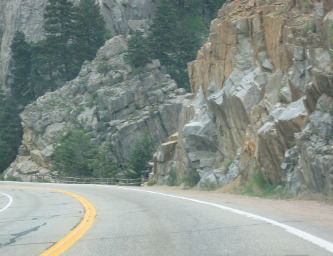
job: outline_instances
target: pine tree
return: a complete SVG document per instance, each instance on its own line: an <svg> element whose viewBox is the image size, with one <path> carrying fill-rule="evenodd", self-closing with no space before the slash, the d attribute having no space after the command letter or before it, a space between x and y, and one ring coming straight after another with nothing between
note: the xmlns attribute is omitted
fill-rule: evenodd
<svg viewBox="0 0 333 256"><path fill-rule="evenodd" d="M142 32L138 31L137 31L127 40L128 50L125 56L125 61L129 64L136 68L145 66L150 60L150 53L148 45L148 41L146 37L144 37Z"/></svg>
<svg viewBox="0 0 333 256"><path fill-rule="evenodd" d="M57 145L54 150L53 156L52 165L55 170L59 170L62 175L77 176L85 177L87 176L91 176L93 171L92 162L96 157L97 152L96 147L91 141L91 137L79 126L75 126L67 130L60 138Z"/></svg>
<svg viewBox="0 0 333 256"><path fill-rule="evenodd" d="M33 90L30 86L29 80L31 68L31 47L29 43L25 39L25 33L18 31L15 34L11 45L12 57L14 61L14 66L11 70L14 78L13 84L11 86L12 92L14 96L20 103L25 104L34 99L34 94Z"/></svg>
<svg viewBox="0 0 333 256"><path fill-rule="evenodd" d="M112 144L108 143L101 148L96 155L96 156L92 163L93 175L93 176L98 177L102 177L109 178L113 177L117 174L118 168L118 167L113 156L113 149Z"/></svg>
<svg viewBox="0 0 333 256"><path fill-rule="evenodd" d="M77 73L77 67L73 64L72 60L74 56L73 52L71 50L70 44L72 44L75 26L74 27L75 17L75 10L72 2L65 0L49 0L49 4L46 6L44 16L45 21L44 28L46 32L46 43L48 51L48 55L49 61L53 64L49 66L52 67L52 76L57 75L60 80L68 81L75 77Z"/></svg>
<svg viewBox="0 0 333 256"><path fill-rule="evenodd" d="M43 95L46 91L50 90L52 91L57 88L56 81L56 65L54 62L53 56L56 55L56 48L53 47L53 41L49 38L40 41L36 43L32 44L31 49L32 56L31 61L31 66L30 81L33 86L34 92L36 98Z"/></svg>
<svg viewBox="0 0 333 256"><path fill-rule="evenodd" d="M5 97L0 93L0 172L3 172L10 164L15 158L17 154L18 148L20 146L22 137L22 129L19 116L19 111L17 107L18 103L16 102L15 98L11 97Z"/></svg>
<svg viewBox="0 0 333 256"><path fill-rule="evenodd" d="M153 142L147 134L137 140L132 150L129 155L129 164L130 168L134 171L134 173L130 173L127 175L131 178L140 178L142 174L145 169L148 162L152 159L154 150L154 146Z"/></svg>
<svg viewBox="0 0 333 256"><path fill-rule="evenodd" d="M179 13L173 2L169 0L161 0L157 5L153 22L150 28L150 34L149 39L151 50L152 50L153 58L159 59L164 66L172 65L172 61L169 54L173 51L176 38L175 31L177 31L179 23L178 21Z"/></svg>
<svg viewBox="0 0 333 256"><path fill-rule="evenodd" d="M73 44L76 55L75 57L80 66L85 60L92 60L95 56L98 49L104 44L106 31L105 23L101 14L99 5L93 0L81 0L77 8L76 14L75 33L75 43Z"/></svg>
<svg viewBox="0 0 333 256"><path fill-rule="evenodd" d="M197 8L203 8L203 2L194 0L190 1L177 1L173 2L168 0L161 0L157 6L153 23L150 29L149 41L153 57L159 59L162 65L166 66L168 71L173 79L175 79L179 87L189 89L189 84L187 70L187 63L195 59L196 53L203 42L204 37L208 31L202 16L198 13Z"/></svg>

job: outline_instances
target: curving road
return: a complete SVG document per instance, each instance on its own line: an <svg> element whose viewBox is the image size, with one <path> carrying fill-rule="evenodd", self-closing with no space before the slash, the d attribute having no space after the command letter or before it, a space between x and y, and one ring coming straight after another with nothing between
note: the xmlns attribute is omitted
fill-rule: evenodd
<svg viewBox="0 0 333 256"><path fill-rule="evenodd" d="M111 186L47 184L0 182L0 255L11 256L19 256L40 255L73 230L81 223L85 210L80 201L73 197L47 188L63 190L79 195L89 201L96 210L96 217L90 229L75 243L61 255L74 256L114 255L119 256L136 255L153 256L213 256L217 255L252 256L278 256L333 255L333 235L316 229L315 236L293 228L301 225L284 216L275 216L271 213L257 213L253 215L244 210L244 206L228 204L228 207L217 203L185 198L154 192L148 192L149 188L128 188ZM303 230L308 228L302 223ZM268 219L259 216L268 216Z"/></svg>

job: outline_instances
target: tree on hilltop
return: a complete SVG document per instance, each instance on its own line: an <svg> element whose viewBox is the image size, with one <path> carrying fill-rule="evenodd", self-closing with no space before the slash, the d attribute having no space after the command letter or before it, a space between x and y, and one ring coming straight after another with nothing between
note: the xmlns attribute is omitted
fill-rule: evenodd
<svg viewBox="0 0 333 256"><path fill-rule="evenodd" d="M95 56L98 49L104 44L106 31L105 23L101 14L99 5L93 0L81 0L77 8L76 15L75 32L75 43L74 45L77 56L78 62L82 64L86 60L91 61Z"/></svg>
<svg viewBox="0 0 333 256"><path fill-rule="evenodd" d="M48 57L51 63L53 68L52 72L59 77L64 77L63 81L64 80L68 81L75 77L76 73L75 74L76 69L72 61L74 55L71 49L70 44L72 44L73 40L74 31L75 11L73 3L67 0L49 0L49 4L45 8L44 18L45 20L44 28L46 32L46 45L51 45L51 47L48 47Z"/></svg>
<svg viewBox="0 0 333 256"><path fill-rule="evenodd" d="M25 104L34 99L34 95L33 88L30 87L29 79L31 68L31 48L30 44L26 41L24 32L17 31L14 36L11 46L12 58L15 64L11 71L13 75L14 80L11 86L12 92L14 96L21 104Z"/></svg>
<svg viewBox="0 0 333 256"><path fill-rule="evenodd" d="M138 31L137 31L127 40L128 50L125 56L125 61L131 65L136 68L145 66L150 60L150 54L151 56L150 50L148 44L149 43L148 39L144 36L142 32Z"/></svg>

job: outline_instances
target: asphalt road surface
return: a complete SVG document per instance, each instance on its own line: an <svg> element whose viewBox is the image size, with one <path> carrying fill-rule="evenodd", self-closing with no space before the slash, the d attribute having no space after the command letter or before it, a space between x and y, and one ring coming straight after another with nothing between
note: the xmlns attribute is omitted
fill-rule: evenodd
<svg viewBox="0 0 333 256"><path fill-rule="evenodd" d="M303 233L299 228L299 224L283 216L276 216L262 212L253 214L240 205L223 205L212 202L207 202L193 198L186 198L146 191L150 189L109 186L87 185L48 184L6 182L0 182L0 256L13 256L46 255L46 251L67 235L82 223L87 210L79 199L67 194L49 189L55 189L76 194L90 202L96 211L96 218L91 217L92 224L78 240L67 246L65 252L61 255L72 256L92 256L97 255L130 256L218 256L310 256L333 255L333 236L317 229L314 236L307 231L306 223L302 223Z"/></svg>

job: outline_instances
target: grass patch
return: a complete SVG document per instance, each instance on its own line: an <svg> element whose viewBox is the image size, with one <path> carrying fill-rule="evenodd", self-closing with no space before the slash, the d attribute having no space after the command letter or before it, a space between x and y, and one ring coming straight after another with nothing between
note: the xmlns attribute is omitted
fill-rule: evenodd
<svg viewBox="0 0 333 256"><path fill-rule="evenodd" d="M201 189L205 191L211 191L216 190L222 187L215 182L211 181L206 181L201 185Z"/></svg>
<svg viewBox="0 0 333 256"><path fill-rule="evenodd" d="M4 181L5 179L4 180L4 175L2 173L0 176L0 181Z"/></svg>
<svg viewBox="0 0 333 256"><path fill-rule="evenodd" d="M108 83L108 86L113 86L124 81L123 79L124 78L120 76L120 77L115 78L111 79Z"/></svg>
<svg viewBox="0 0 333 256"><path fill-rule="evenodd" d="M144 73L146 71L145 67L137 67L139 68L135 68L132 72L133 77L134 76Z"/></svg>
<svg viewBox="0 0 333 256"><path fill-rule="evenodd" d="M196 185L200 180L200 176L197 171L192 170L189 170L185 171L185 176L184 174L183 180L185 187L192 187Z"/></svg>
<svg viewBox="0 0 333 256"><path fill-rule="evenodd" d="M13 176L9 176L11 175L7 176L5 180L8 181L17 181L17 178Z"/></svg>
<svg viewBox="0 0 333 256"><path fill-rule="evenodd" d="M156 184L156 182L152 180L150 180L147 182L147 186L152 186Z"/></svg>
<svg viewBox="0 0 333 256"><path fill-rule="evenodd" d="M168 172L168 174L167 185L172 186L178 186L179 184L178 180L177 179L177 175L176 170L172 169Z"/></svg>
<svg viewBox="0 0 333 256"><path fill-rule="evenodd" d="M281 9L277 11L274 13L274 16L278 16L286 12L285 11L284 9Z"/></svg>
<svg viewBox="0 0 333 256"><path fill-rule="evenodd" d="M291 194L286 190L285 185L283 182L270 183L265 180L262 175L258 170L255 170L250 180L246 182L244 186L237 189L239 193L243 194L247 194L253 196L261 197L274 198L291 198Z"/></svg>

